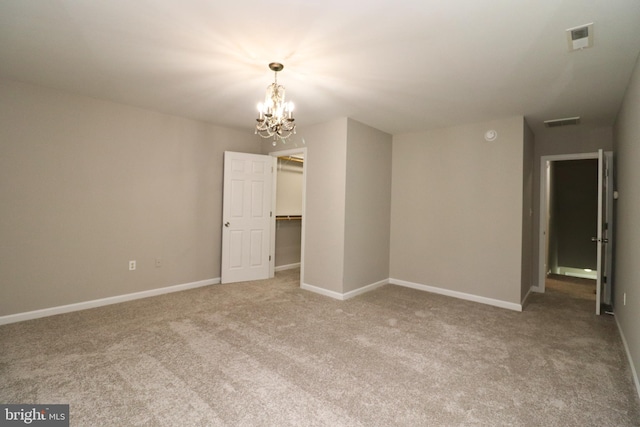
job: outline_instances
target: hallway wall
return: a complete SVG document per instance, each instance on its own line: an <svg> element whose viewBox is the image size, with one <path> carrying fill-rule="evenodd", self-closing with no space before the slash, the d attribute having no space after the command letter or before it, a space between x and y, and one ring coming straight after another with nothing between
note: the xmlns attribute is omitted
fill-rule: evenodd
<svg viewBox="0 0 640 427"><path fill-rule="evenodd" d="M615 175L614 184L621 197L616 202L615 257L614 307L615 316L624 337L634 368L636 386L640 395L640 383L638 379L640 368L640 275L637 262L640 260L640 228L637 223L640 216L640 119L640 57L637 62L625 96L625 100L617 118L614 130L615 140Z"/></svg>

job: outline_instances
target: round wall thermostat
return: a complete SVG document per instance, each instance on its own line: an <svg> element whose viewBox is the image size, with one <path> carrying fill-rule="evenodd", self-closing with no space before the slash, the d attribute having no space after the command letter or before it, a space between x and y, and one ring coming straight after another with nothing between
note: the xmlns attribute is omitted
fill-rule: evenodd
<svg viewBox="0 0 640 427"><path fill-rule="evenodd" d="M497 131L493 130L489 130L485 133L484 137L486 141L491 142L496 140L497 138Z"/></svg>

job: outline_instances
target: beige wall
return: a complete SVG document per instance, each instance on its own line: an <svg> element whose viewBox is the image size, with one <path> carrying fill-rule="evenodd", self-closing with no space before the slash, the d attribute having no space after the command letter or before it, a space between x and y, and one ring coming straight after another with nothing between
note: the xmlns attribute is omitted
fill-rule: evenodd
<svg viewBox="0 0 640 427"><path fill-rule="evenodd" d="M305 157L306 169L306 207L304 220L306 229L304 258L304 272L303 283L333 292L342 293L344 268L345 194L347 135L347 118L341 118L330 122L297 129L297 134L289 138L285 144L279 143L275 148L269 143L263 143L263 153L281 150L289 150L297 148L307 148L307 153Z"/></svg>
<svg viewBox="0 0 640 427"><path fill-rule="evenodd" d="M300 220L283 220L276 222L275 260L275 267L289 266L299 264L301 260L301 236L302 224Z"/></svg>
<svg viewBox="0 0 640 427"><path fill-rule="evenodd" d="M636 375L636 385L640 394L640 386L637 376L640 372L640 273L638 269L638 260L640 260L640 227L638 223L640 216L640 74L640 58L636 65L620 111L615 125L616 173L615 183L620 195L616 205L615 246L614 308L616 318L628 345ZM622 300L626 293L626 306Z"/></svg>
<svg viewBox="0 0 640 427"><path fill-rule="evenodd" d="M523 209L523 117L518 117L425 132L393 136L391 240L390 275L395 279L517 304L521 302L521 265ZM486 143L484 133L490 129L498 130L498 140Z"/></svg>
<svg viewBox="0 0 640 427"><path fill-rule="evenodd" d="M223 150L259 152L261 142L250 132L240 132L208 124L34 86L0 80L0 316L69 304L220 277L221 218ZM137 260L137 271L128 271L128 260ZM162 258L162 267L155 267L155 258Z"/></svg>
<svg viewBox="0 0 640 427"><path fill-rule="evenodd" d="M263 152L294 149L307 147L305 162L307 170L305 224L305 254L303 283L332 293L336 296L388 279L391 160L391 136L351 119L343 118L326 123L302 128L284 144L280 144L273 150L271 145L263 147Z"/></svg>
<svg viewBox="0 0 640 427"><path fill-rule="evenodd" d="M302 215L303 163L284 159L277 159L277 179L276 190L276 204L275 209L276 215Z"/></svg>
<svg viewBox="0 0 640 427"><path fill-rule="evenodd" d="M222 182L222 153L226 150L269 153L274 148L250 133L5 80L0 82L0 209L2 244L0 248L0 316L219 277ZM389 277L519 304L530 287L526 277L537 276L537 212L539 192L539 157L543 155L612 149L611 128L576 128L545 130L535 139L521 116L507 119L392 137L347 117L302 129L282 149L305 147L307 151L306 269L304 283L342 294ZM491 144L483 140L486 129L497 129L500 138ZM620 117L619 134L634 129ZM126 263L137 259L138 270L129 273ZM533 222L527 213L533 186ZM155 258L163 260L160 268L155 267ZM533 180L529 161L533 153ZM626 110L635 108L631 99Z"/></svg>
<svg viewBox="0 0 640 427"><path fill-rule="evenodd" d="M581 153L589 153L596 152L601 148L606 151L612 150L613 146L612 128L608 126L595 127L584 125L578 125L574 126L569 126L553 128L547 128L537 131L535 138L535 155L538 159L542 156Z"/></svg>
<svg viewBox="0 0 640 427"><path fill-rule="evenodd" d="M348 119L346 181L344 286L342 292L348 292L389 278L389 254L391 191L391 163L392 139L390 135L353 120Z"/></svg>
<svg viewBox="0 0 640 427"><path fill-rule="evenodd" d="M533 179L535 139L532 131L525 120L524 124L523 147L523 179L522 232L522 255L521 300L524 300L534 284L533 279L533 272L534 268L533 259L533 242L534 238L533 215L533 204L535 203L533 195Z"/></svg>

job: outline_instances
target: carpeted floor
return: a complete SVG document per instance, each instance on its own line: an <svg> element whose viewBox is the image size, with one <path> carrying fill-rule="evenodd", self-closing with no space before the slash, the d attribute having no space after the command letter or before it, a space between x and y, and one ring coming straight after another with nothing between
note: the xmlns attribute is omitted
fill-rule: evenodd
<svg viewBox="0 0 640 427"><path fill-rule="evenodd" d="M591 301L593 310L595 311L596 291L596 279L591 279L577 278L575 277L551 274L547 276L545 283L545 288L557 293L563 294L573 299L581 299Z"/></svg>
<svg viewBox="0 0 640 427"><path fill-rule="evenodd" d="M613 316L594 316L593 301L548 287L546 294L533 294L522 313L390 285L343 302L298 289L298 270L279 272L274 280L211 286L188 291L0 327L0 403L70 403L71 426L415 426L640 426L640 404Z"/></svg>

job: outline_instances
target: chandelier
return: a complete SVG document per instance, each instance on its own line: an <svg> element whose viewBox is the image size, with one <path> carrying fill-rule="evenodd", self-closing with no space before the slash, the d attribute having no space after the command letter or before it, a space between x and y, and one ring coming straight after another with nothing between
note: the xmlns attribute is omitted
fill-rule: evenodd
<svg viewBox="0 0 640 427"><path fill-rule="evenodd" d="M274 62L269 64L269 68L275 73L275 81L267 87L267 89L264 103L258 103L258 110L259 114L254 132L264 138L274 138L273 145L275 146L278 138L283 140L289 137L292 133L295 134L295 127L296 127L292 113L294 108L293 102L285 103L285 87L277 84L277 73L284 68L283 64Z"/></svg>

